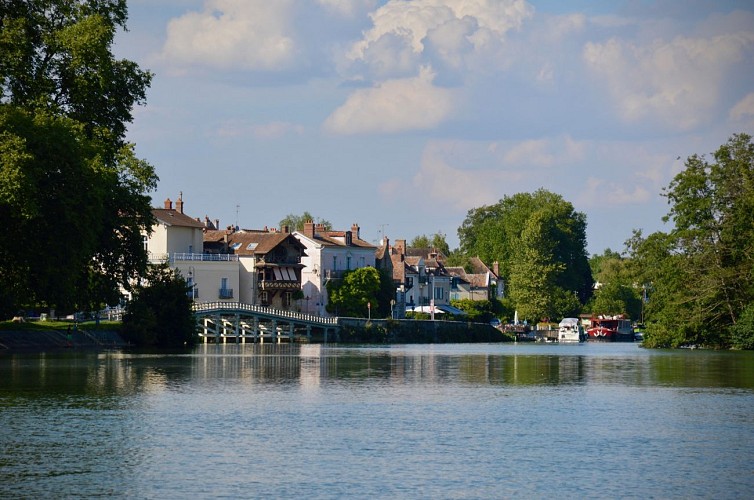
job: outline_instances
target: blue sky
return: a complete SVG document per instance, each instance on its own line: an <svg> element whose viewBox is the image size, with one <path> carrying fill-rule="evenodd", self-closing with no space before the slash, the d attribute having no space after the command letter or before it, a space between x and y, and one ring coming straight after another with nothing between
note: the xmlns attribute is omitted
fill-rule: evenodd
<svg viewBox="0 0 754 500"><path fill-rule="evenodd" d="M161 180L153 198L156 206L182 192L187 214L248 228L274 227L287 214L309 212L343 230L359 223L363 238L376 243L384 232L392 241L443 232L452 248L458 245L457 231L469 209L495 203L504 196L544 188L560 194L588 217L588 251L621 250L634 229L650 232L671 229L660 220L669 208L661 193L691 153L709 154L736 132L754 132L754 3L742 1L648 1L390 0L129 0L129 31L118 35L114 52L155 73L146 106L137 108L128 134L139 155L154 165Z"/></svg>

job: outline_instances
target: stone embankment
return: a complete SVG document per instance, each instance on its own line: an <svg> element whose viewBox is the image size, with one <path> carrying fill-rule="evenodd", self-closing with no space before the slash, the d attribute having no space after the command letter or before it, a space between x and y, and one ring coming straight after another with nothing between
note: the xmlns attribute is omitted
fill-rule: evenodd
<svg viewBox="0 0 754 500"><path fill-rule="evenodd" d="M4 353L22 351L45 351L63 349L96 349L124 347L128 345L119 334L113 331L104 331L96 330L90 331L77 329L72 331L62 330L0 330L0 354Z"/></svg>

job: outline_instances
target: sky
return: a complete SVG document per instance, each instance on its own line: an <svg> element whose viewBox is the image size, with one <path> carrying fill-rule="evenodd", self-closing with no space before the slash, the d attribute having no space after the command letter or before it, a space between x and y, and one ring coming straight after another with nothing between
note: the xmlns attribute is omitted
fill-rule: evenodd
<svg viewBox="0 0 754 500"><path fill-rule="evenodd" d="M132 60L155 74L144 105L136 108L127 138L136 144L136 153L154 166L161 181L152 196L155 207L182 194L186 214L244 228L276 227L286 215L309 213L343 231L358 223L363 239L377 244L384 235L391 241L441 233L453 249L459 245L457 231L470 209L494 204L504 197L541 188L557 193L587 216L588 254L622 250L636 228L646 234L673 229L661 220L670 208L661 193L693 153L708 156L736 132L754 135L754 3L747 1L664 0L660 1L382 0L129 0L128 31L117 34L115 56Z"/></svg>

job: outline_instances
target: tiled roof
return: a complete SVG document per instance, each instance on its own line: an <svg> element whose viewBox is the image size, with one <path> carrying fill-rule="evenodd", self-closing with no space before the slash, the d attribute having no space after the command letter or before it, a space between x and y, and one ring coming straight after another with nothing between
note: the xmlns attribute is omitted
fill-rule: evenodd
<svg viewBox="0 0 754 500"><path fill-rule="evenodd" d="M160 222L170 226L184 227L201 228L205 227L203 223L182 213L175 209L153 208L152 212L156 219Z"/></svg>
<svg viewBox="0 0 754 500"><path fill-rule="evenodd" d="M229 247L233 248L233 252L237 255L265 255L274 248L289 238L291 239L291 244L303 250L303 246L290 233L278 232L250 231L240 231L231 233L228 237Z"/></svg>

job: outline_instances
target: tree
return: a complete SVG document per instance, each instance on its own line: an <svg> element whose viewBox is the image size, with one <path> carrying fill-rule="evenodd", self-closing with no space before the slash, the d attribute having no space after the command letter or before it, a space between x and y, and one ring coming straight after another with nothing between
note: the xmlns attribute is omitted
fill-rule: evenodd
<svg viewBox="0 0 754 500"><path fill-rule="evenodd" d="M508 277L512 271L516 253L521 245L522 233L530 218L540 211L547 211L552 222L549 229L549 239L555 243L550 253L553 263L563 265L556 277L556 285L572 294L576 293L580 302L585 303L591 295L593 282L586 253L586 215L574 210L573 206L559 195L541 189L533 193L521 193L501 199L497 204L473 209L469 211L462 225L458 230L462 253L469 256L475 255L485 262L499 262L500 276Z"/></svg>
<svg viewBox="0 0 754 500"><path fill-rule="evenodd" d="M635 320L641 319L642 309L642 285L635 280L630 260L624 258L618 253L608 249L601 255L595 255L590 260L590 265L595 279L599 285L595 292L593 297L588 306L594 314L618 315L623 314Z"/></svg>
<svg viewBox="0 0 754 500"><path fill-rule="evenodd" d="M535 321L546 318L554 318L572 314L579 304L573 292L568 292L557 285L558 277L564 270L564 264L553 257L557 244L552 237L556 220L551 213L544 210L533 213L521 234L520 243L517 247L510 267L509 284L511 298L515 303L521 317Z"/></svg>
<svg viewBox="0 0 754 500"><path fill-rule="evenodd" d="M314 222L315 218L306 210L302 215L298 216L294 214L289 214L279 222L279 227L282 228L286 226L290 227L290 231L303 231L305 223L310 221ZM325 230L332 230L332 225L329 221L322 219L316 219L316 223L324 225Z"/></svg>
<svg viewBox="0 0 754 500"><path fill-rule="evenodd" d="M137 286L134 291L133 299L128 303L122 326L122 334L128 341L140 346L173 347L190 346L195 344L197 339L195 323L192 308L192 301L188 293L190 288L177 271L170 268L166 263L151 267L146 276L146 284Z"/></svg>
<svg viewBox="0 0 754 500"><path fill-rule="evenodd" d="M409 242L409 248L422 248L433 249L446 257L451 254L451 251L447 242L446 243L445 235L440 233L435 233L430 237L426 235L419 235Z"/></svg>
<svg viewBox="0 0 754 500"><path fill-rule="evenodd" d="M671 207L665 221L673 220L675 228L668 234L656 233L645 239L636 234L630 244L642 282L652 285L647 309L649 318L645 343L658 346L673 346L688 344L730 345L732 332L740 332L736 327L742 314L754 301L754 219L751 215L754 211L754 145L749 135L738 134L733 136L713 154L715 162L709 162L704 156L692 155L685 161L685 169L674 178L664 192Z"/></svg>
<svg viewBox="0 0 754 500"><path fill-rule="evenodd" d="M365 317L369 315L369 305L377 313L380 291L382 287L380 273L374 267L365 267L345 272L342 280L327 282L328 300L327 311L342 316Z"/></svg>
<svg viewBox="0 0 754 500"><path fill-rule="evenodd" d="M6 1L0 5L0 184L0 213L7 229L0 238L0 305L11 308L37 304L61 308L89 308L116 301L120 285L126 287L146 270L147 258L141 235L150 229L153 221L148 193L156 187L157 178L151 165L135 157L133 147L123 140L133 105L143 102L151 76L129 61L115 60L110 49L117 26L124 27L127 13L125 1L97 0L74 2L60 0Z"/></svg>
<svg viewBox="0 0 754 500"><path fill-rule="evenodd" d="M126 27L127 13L126 0L84 0L73 2L65 0L5 0L0 8L0 82L0 101L29 109L45 110L55 115L65 115L83 124L89 136L100 135L111 141L113 156L123 146L127 123L131 123L133 106L144 102L152 76L148 71L143 71L132 61L115 59L110 49L117 29Z"/></svg>

